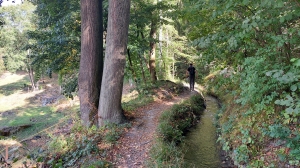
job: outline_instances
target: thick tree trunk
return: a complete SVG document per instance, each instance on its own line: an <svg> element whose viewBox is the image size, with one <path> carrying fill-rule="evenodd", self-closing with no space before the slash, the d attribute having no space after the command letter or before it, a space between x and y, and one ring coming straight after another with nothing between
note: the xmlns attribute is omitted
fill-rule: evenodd
<svg viewBox="0 0 300 168"><path fill-rule="evenodd" d="M124 70L126 62L126 55L128 35L129 23L130 0L109 0L108 28L107 33L107 44L105 56L103 78L101 88L102 88L100 96L98 115L99 126L101 127L107 123L122 123L125 119L121 105L121 101L123 84L124 74Z"/></svg>
<svg viewBox="0 0 300 168"><path fill-rule="evenodd" d="M83 125L88 127L94 124L97 124L97 110L99 99L100 87L100 72L102 68L99 64L102 50L101 42L103 38L102 37L102 33L101 26L102 28L101 17L101 2L98 0L81 0L81 53L79 74L78 81L79 90L80 106L81 118Z"/></svg>
<svg viewBox="0 0 300 168"><path fill-rule="evenodd" d="M153 82L157 81L156 70L156 44L155 39L156 41L156 35L157 29L156 22L154 21L151 22L150 39L151 37L150 44L150 56L149 60L150 74L152 82Z"/></svg>
<svg viewBox="0 0 300 168"><path fill-rule="evenodd" d="M99 60L99 64L98 68L99 72L99 81L98 85L99 91L99 96L100 98L101 88L102 79L103 73L103 69L104 59L103 50L104 52L103 45L104 42L103 37L104 32L103 23L103 0L99 0L100 2L99 8L100 16L99 21L100 19L100 40L101 38L99 45L100 49ZM98 107L99 101L98 99L97 107Z"/></svg>

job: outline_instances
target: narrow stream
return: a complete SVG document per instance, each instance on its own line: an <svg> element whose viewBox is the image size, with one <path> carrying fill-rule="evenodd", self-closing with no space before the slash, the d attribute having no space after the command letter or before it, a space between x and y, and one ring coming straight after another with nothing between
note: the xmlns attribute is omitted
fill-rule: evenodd
<svg viewBox="0 0 300 168"><path fill-rule="evenodd" d="M186 151L184 161L190 165L189 167L202 168L217 168L221 167L220 150L219 152L218 146L216 142L216 128L214 124L215 116L218 109L218 103L216 99L212 97L206 97L206 102L207 108L201 118L199 123L197 124L196 128L193 129L187 134L185 142L186 144Z"/></svg>

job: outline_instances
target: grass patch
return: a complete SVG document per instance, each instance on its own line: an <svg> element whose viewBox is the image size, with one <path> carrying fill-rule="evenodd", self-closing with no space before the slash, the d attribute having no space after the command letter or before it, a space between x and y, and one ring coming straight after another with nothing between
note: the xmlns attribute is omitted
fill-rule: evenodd
<svg viewBox="0 0 300 168"><path fill-rule="evenodd" d="M46 106L44 107L35 107L23 109L19 109L18 112L12 114L5 117L1 117L0 120L0 128L6 127L10 127L27 125L31 125L31 126L27 128L17 132L11 135L11 136L15 137L20 140L28 138L35 134L36 134L53 125L67 119L66 115L64 113L56 112L56 108L50 106Z"/></svg>
<svg viewBox="0 0 300 168"><path fill-rule="evenodd" d="M182 150L181 150L179 146L174 143L166 143L162 141L158 140L157 140L153 147L151 149L150 153L151 157L146 163L147 167L167 168L171 168L169 167L176 168L182 168L186 167L186 164L184 162L184 158L183 160L184 154Z"/></svg>
<svg viewBox="0 0 300 168"><path fill-rule="evenodd" d="M62 113L58 113L54 112L57 110L53 107L47 106L44 107L37 107L27 108L23 109L23 108L17 110L17 112L8 112L6 116L0 118L1 124L0 122L0 127L17 126L26 124L31 123L48 122L52 120L57 120L62 117Z"/></svg>
<svg viewBox="0 0 300 168"><path fill-rule="evenodd" d="M0 85L0 98L4 96L8 96L15 93L16 92L25 89L24 86L24 85L26 86L30 85L30 84L28 76L24 75L19 75L13 74L15 75L11 75L8 77L4 79L6 80L1 80Z"/></svg>
<svg viewBox="0 0 300 168"><path fill-rule="evenodd" d="M154 102L154 98L151 96L138 96L138 97L127 102L123 102L122 105L123 110L127 112L130 112L136 110L136 109L141 107L146 106L146 105L151 103Z"/></svg>
<svg viewBox="0 0 300 168"><path fill-rule="evenodd" d="M45 106L41 106L42 104L40 98L52 93L56 89L48 90L42 90L31 92L24 90L24 83L27 87L30 83L27 74L14 74L6 73L1 76L0 85L0 100L1 104L0 109L0 128L9 127L16 127L26 125L30 125L30 127L25 128L15 133L10 136L20 140L28 138L33 135L38 133L43 130L57 123L59 123L72 115L66 115L70 112L76 112L76 106L73 106L73 109L65 108L58 113L58 108L53 105ZM55 83L52 79L45 79L46 81L48 80Z"/></svg>
<svg viewBox="0 0 300 168"><path fill-rule="evenodd" d="M158 128L158 137L154 146L150 151L150 158L147 162L148 167L184 167L186 166L183 160L183 153L182 149L179 144L184 142L184 135L188 130L190 128L196 124L204 110L204 101L200 95L195 95L189 99L177 105L174 105L171 109L167 111L162 114Z"/></svg>

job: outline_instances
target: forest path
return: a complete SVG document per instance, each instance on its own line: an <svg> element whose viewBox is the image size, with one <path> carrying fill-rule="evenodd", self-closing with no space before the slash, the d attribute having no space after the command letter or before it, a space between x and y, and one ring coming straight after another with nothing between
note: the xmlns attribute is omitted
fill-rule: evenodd
<svg viewBox="0 0 300 168"><path fill-rule="evenodd" d="M188 98L192 95L197 93L196 91L190 92L191 91L186 91L179 95L169 100L162 100L156 101L150 104L145 107L136 110L135 118L131 122L132 126L122 135L118 142L114 147L113 151L110 155L112 164L113 163L114 167L123 168L137 168L146 167L145 162L149 156L149 152L154 142L156 134L157 127L159 122L159 118L163 112L170 108L175 104L179 103L184 100Z"/></svg>

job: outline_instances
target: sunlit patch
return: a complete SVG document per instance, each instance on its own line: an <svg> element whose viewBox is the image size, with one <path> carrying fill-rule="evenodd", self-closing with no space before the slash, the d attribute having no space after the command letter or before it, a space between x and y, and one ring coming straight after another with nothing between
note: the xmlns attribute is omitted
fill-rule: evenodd
<svg viewBox="0 0 300 168"><path fill-rule="evenodd" d="M137 98L138 97L138 93L137 90L135 90L122 96L122 102L129 102L129 101Z"/></svg>

